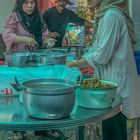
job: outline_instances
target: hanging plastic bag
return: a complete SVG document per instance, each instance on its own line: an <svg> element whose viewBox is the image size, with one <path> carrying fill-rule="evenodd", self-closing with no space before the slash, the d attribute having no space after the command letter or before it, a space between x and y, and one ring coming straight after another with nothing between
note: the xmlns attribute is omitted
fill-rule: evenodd
<svg viewBox="0 0 140 140"><path fill-rule="evenodd" d="M69 23L66 29L66 33L64 38L63 41L63 46L84 46L85 38L85 27L83 26L76 26L75 24Z"/></svg>

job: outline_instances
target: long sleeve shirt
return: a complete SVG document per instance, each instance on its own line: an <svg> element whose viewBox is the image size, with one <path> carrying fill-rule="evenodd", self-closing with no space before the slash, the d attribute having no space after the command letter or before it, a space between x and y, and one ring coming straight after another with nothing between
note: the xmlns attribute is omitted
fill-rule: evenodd
<svg viewBox="0 0 140 140"><path fill-rule="evenodd" d="M118 89L117 94L121 96L123 100L122 107L122 111L127 117L132 118L140 116L140 89L137 73L136 66L133 53L132 46L127 27L125 20L122 13L118 11L112 9L108 9L110 10L107 10L104 16L99 20L97 32L96 36L96 40L93 45L89 50L83 57L87 60L87 62L95 68L95 76L100 78L104 80L108 80L113 81L119 84L119 88Z"/></svg>
<svg viewBox="0 0 140 140"><path fill-rule="evenodd" d="M26 45L25 43L15 44L15 40L17 36L21 36L32 37L34 38L34 35L32 34L24 28L21 22L16 13L17 12L13 12L6 20L5 26L5 30L2 34L2 36L7 48L6 47L6 51L22 52L25 51L25 45ZM47 37L48 34L46 33L48 33L47 30L43 32L42 36L43 40Z"/></svg>

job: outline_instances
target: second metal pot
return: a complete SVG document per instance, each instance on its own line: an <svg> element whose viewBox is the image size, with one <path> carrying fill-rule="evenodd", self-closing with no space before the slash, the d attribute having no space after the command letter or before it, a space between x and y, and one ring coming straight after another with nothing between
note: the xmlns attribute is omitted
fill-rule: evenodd
<svg viewBox="0 0 140 140"><path fill-rule="evenodd" d="M50 52L44 55L40 55L40 63L43 64L49 65L58 64L65 64L66 62L66 55L61 53L55 52Z"/></svg>
<svg viewBox="0 0 140 140"><path fill-rule="evenodd" d="M39 61L38 57L39 58L37 54L30 52L13 52L15 53L11 52L6 52L5 55L5 65L8 65L10 67L29 67L34 64L37 64Z"/></svg>

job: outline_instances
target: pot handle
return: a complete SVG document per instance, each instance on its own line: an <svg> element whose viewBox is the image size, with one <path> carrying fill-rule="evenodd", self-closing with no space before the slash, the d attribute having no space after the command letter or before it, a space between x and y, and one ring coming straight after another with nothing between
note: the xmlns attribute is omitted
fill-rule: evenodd
<svg viewBox="0 0 140 140"><path fill-rule="evenodd" d="M16 76L14 78L14 82L10 82L10 84L17 92L18 90L18 92L23 90L23 88L22 83L19 82Z"/></svg>

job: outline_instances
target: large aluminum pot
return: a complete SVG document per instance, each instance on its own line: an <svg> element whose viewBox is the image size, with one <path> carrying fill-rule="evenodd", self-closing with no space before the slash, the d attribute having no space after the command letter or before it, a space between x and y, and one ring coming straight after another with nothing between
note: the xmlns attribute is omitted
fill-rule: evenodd
<svg viewBox="0 0 140 140"><path fill-rule="evenodd" d="M79 105L83 107L97 109L103 109L111 107L115 97L117 90L118 84L114 82L110 81L99 80L103 83L106 84L113 86L109 88L87 88L79 87L76 89L76 93L78 102Z"/></svg>
<svg viewBox="0 0 140 140"><path fill-rule="evenodd" d="M39 62L39 58L37 54L30 52L6 52L5 55L5 65L8 65L10 67L26 67L30 66L34 64L37 64Z"/></svg>
<svg viewBox="0 0 140 140"><path fill-rule="evenodd" d="M73 82L57 79L36 79L38 80L33 80L27 81L23 83L23 92L24 90L23 97L23 104L24 104L28 114L33 117L43 119L58 119L63 118L69 116L74 106L75 100L75 90Z"/></svg>

